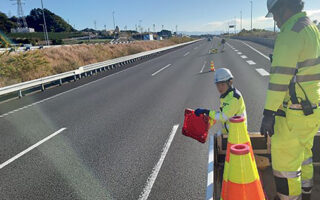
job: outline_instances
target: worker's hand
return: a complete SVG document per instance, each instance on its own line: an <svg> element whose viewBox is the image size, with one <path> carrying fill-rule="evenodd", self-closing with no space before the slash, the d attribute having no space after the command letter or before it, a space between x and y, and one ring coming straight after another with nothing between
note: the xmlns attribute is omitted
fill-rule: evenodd
<svg viewBox="0 0 320 200"><path fill-rule="evenodd" d="M199 117L201 114L205 114L209 116L209 113L210 111L206 109L204 109L199 108L195 110L195 115Z"/></svg>
<svg viewBox="0 0 320 200"><path fill-rule="evenodd" d="M264 135L266 138L269 134L270 138L274 133L275 116L275 114L276 112L269 110L264 110L263 116L264 115L261 126L260 131L261 135Z"/></svg>

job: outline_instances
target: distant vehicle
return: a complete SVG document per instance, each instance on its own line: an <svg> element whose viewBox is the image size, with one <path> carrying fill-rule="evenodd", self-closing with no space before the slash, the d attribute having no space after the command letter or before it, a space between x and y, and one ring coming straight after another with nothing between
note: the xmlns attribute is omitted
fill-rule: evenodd
<svg viewBox="0 0 320 200"><path fill-rule="evenodd" d="M30 44L24 44L23 46L25 47L25 51L31 50L32 45Z"/></svg>
<svg viewBox="0 0 320 200"><path fill-rule="evenodd" d="M209 41L212 41L212 39L210 38L206 39Z"/></svg>

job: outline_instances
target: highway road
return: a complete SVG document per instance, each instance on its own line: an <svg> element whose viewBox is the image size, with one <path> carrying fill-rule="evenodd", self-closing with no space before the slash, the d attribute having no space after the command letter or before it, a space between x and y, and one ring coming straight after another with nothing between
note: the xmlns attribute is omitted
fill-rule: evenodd
<svg viewBox="0 0 320 200"><path fill-rule="evenodd" d="M257 44L235 40L228 40L224 52L209 55L209 49L218 47L218 37L210 42L203 40L141 63L113 72L103 72L99 75L30 95L18 100L14 100L0 104L0 199L155 199L159 200L178 199L205 199L207 183L208 143L202 144L181 135L185 108L195 108L199 107L219 109L219 95L213 82L213 74L210 70L210 62L214 61L216 68L226 67L230 69L235 77L234 85L243 93L247 108L249 131L258 131L262 117L270 65L268 55L272 50Z"/></svg>

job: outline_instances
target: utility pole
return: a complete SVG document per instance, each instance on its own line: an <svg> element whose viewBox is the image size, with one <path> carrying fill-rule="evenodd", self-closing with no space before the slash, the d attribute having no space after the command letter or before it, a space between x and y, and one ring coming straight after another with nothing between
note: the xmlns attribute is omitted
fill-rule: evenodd
<svg viewBox="0 0 320 200"><path fill-rule="evenodd" d="M153 32L156 32L156 26L157 25L153 24Z"/></svg>
<svg viewBox="0 0 320 200"><path fill-rule="evenodd" d="M44 11L43 1L41 0L42 12L44 24L45 33L46 37L46 42L49 47L50 43L49 45L49 39L48 34L46 22Z"/></svg>
<svg viewBox="0 0 320 200"><path fill-rule="evenodd" d="M116 29L115 20L115 16L114 18L115 12L114 10L113 13L113 18L114 30Z"/></svg>
<svg viewBox="0 0 320 200"><path fill-rule="evenodd" d="M97 30L97 23L95 19L94 22L94 29Z"/></svg>
<svg viewBox="0 0 320 200"><path fill-rule="evenodd" d="M276 22L274 20L274 32L276 32Z"/></svg>
<svg viewBox="0 0 320 200"><path fill-rule="evenodd" d="M162 25L162 30L164 30L164 25Z"/></svg>
<svg viewBox="0 0 320 200"><path fill-rule="evenodd" d="M253 30L252 19L252 14L253 10L252 12L253 6L253 1L252 0L250 1L251 5L251 32Z"/></svg>
<svg viewBox="0 0 320 200"><path fill-rule="evenodd" d="M242 11L240 11L240 33L242 30Z"/></svg>
<svg viewBox="0 0 320 200"><path fill-rule="evenodd" d="M176 25L176 37L178 34L178 25Z"/></svg>

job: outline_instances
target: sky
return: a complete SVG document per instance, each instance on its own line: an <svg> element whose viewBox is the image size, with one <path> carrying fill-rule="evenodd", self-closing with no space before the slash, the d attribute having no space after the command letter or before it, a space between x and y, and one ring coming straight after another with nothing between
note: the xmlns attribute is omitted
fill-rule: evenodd
<svg viewBox="0 0 320 200"><path fill-rule="evenodd" d="M103 30L105 25L107 29L113 29L113 12L114 10L115 22L121 29L127 28L133 30L140 24L146 31L149 27L152 31L154 23L157 31L161 30L163 25L165 29L176 31L176 25L179 31L195 32L203 32L228 31L228 24L232 24L236 23L236 29L240 30L240 16L242 11L242 28L250 29L251 25L251 7L250 0L163 0L159 1L141 0L50 0L43 0L44 6L46 8L63 18L78 30L86 28L94 28L94 22L96 21L97 29ZM264 18L267 12L266 0L253 0L253 28L273 28L273 20ZM305 9L312 20L316 20L320 21L320 0L305 0ZM0 0L0 11L12 16L17 14L17 6L10 0ZM41 0L21 0L24 2L23 9L25 15L29 14L31 9L41 7Z"/></svg>

